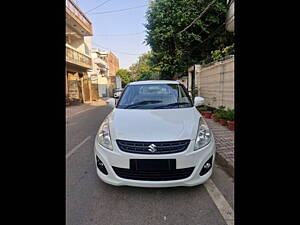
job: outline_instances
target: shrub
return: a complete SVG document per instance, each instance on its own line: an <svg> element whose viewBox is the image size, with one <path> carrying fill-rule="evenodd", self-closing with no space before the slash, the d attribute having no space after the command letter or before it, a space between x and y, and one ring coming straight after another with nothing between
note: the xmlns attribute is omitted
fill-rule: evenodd
<svg viewBox="0 0 300 225"><path fill-rule="evenodd" d="M234 109L228 109L226 112L226 120L231 121L233 122L234 120Z"/></svg>
<svg viewBox="0 0 300 225"><path fill-rule="evenodd" d="M218 118L223 119L221 117L225 116L224 115L225 109L226 107L222 105L217 108L219 109L214 110L214 113Z"/></svg>
<svg viewBox="0 0 300 225"><path fill-rule="evenodd" d="M199 106L198 111L200 111L201 112L209 110L208 109L208 108L204 106L200 107Z"/></svg>
<svg viewBox="0 0 300 225"><path fill-rule="evenodd" d="M214 50L215 51L211 51L211 58L213 61L217 61L223 59L224 57L234 53L234 44L232 44L232 45L224 47L225 48Z"/></svg>
<svg viewBox="0 0 300 225"><path fill-rule="evenodd" d="M226 111L225 110L223 111L218 111L214 114L220 119L225 119L226 117Z"/></svg>
<svg viewBox="0 0 300 225"><path fill-rule="evenodd" d="M223 105L222 105L218 107L217 111L225 111L226 107Z"/></svg>

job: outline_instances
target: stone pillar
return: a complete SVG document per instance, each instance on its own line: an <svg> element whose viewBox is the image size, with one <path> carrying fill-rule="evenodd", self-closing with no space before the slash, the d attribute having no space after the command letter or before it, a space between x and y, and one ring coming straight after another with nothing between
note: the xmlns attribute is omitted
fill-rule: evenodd
<svg viewBox="0 0 300 225"><path fill-rule="evenodd" d="M201 65L195 65L195 87L197 90L198 96L202 96L200 94L200 77L201 69Z"/></svg>
<svg viewBox="0 0 300 225"><path fill-rule="evenodd" d="M192 89L192 72L188 71L188 83L187 81L188 85L188 91L190 92Z"/></svg>

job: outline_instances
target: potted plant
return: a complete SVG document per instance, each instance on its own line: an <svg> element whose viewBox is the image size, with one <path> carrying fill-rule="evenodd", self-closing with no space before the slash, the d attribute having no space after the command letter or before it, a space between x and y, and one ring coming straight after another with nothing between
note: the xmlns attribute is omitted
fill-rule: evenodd
<svg viewBox="0 0 300 225"><path fill-rule="evenodd" d="M207 111L203 111L202 114L205 118L211 118L212 112L208 110Z"/></svg>
<svg viewBox="0 0 300 225"><path fill-rule="evenodd" d="M204 113L205 118L211 118L212 114L213 114L212 111L212 106L211 108L210 103L208 103L208 105L207 109Z"/></svg>
<svg viewBox="0 0 300 225"><path fill-rule="evenodd" d="M218 109L214 110L211 116L212 119L216 122L218 122L219 119L218 114L218 110L216 110Z"/></svg>
<svg viewBox="0 0 300 225"><path fill-rule="evenodd" d="M214 121L222 123L219 121L225 118L222 117L224 117L225 107L225 106L222 105L218 107L219 108L215 110L214 113ZM221 122L224 123L224 121Z"/></svg>
<svg viewBox="0 0 300 225"><path fill-rule="evenodd" d="M209 111L207 107L203 106L199 108L198 109L198 110L201 114L202 115L206 118L210 118L212 113L213 112Z"/></svg>
<svg viewBox="0 0 300 225"><path fill-rule="evenodd" d="M219 114L219 121L221 125L226 126L226 111L220 111Z"/></svg>
<svg viewBox="0 0 300 225"><path fill-rule="evenodd" d="M219 122L220 117L219 112L214 112L213 116L212 114L212 118L215 122Z"/></svg>
<svg viewBox="0 0 300 225"><path fill-rule="evenodd" d="M216 114L214 113L212 113L211 118L212 119L216 122L218 122L218 118Z"/></svg>
<svg viewBox="0 0 300 225"><path fill-rule="evenodd" d="M233 131L234 129L234 110L232 109L228 109L227 112L227 125L228 129Z"/></svg>

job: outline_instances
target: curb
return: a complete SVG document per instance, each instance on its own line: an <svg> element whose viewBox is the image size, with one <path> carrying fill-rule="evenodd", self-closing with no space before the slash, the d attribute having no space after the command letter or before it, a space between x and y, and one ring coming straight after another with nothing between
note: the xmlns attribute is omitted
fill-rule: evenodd
<svg viewBox="0 0 300 225"><path fill-rule="evenodd" d="M221 166L222 166L229 176L234 177L234 167L227 162L227 160L222 157L221 154L216 151L216 155L215 159L217 163Z"/></svg>

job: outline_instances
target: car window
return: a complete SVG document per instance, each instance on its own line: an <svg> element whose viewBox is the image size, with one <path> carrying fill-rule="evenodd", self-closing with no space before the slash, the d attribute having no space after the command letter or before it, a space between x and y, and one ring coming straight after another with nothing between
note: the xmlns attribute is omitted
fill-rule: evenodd
<svg viewBox="0 0 300 225"><path fill-rule="evenodd" d="M146 109L172 108L179 108L192 107L192 104L190 98L184 90L182 86L177 84L145 84L141 85L129 85L124 91L122 96L118 103L117 108L125 108Z"/></svg>

